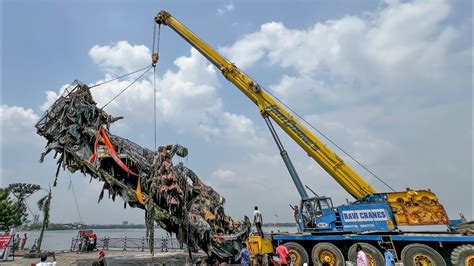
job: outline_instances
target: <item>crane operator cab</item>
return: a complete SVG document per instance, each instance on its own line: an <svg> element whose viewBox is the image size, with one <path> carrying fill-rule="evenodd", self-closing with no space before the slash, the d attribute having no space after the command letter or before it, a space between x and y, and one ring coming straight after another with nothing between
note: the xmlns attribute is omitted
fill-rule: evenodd
<svg viewBox="0 0 474 266"><path fill-rule="evenodd" d="M316 230L327 231L331 231L336 230L337 220L337 209L333 208L332 200L328 197L314 197L310 198L306 198L301 200L300 209L301 209L299 222L304 231L309 231L313 232Z"/></svg>

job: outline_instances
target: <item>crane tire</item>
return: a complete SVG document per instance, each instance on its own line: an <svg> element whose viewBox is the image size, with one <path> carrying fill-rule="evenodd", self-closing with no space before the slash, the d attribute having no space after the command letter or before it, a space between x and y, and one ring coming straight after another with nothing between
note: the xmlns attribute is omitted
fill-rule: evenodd
<svg viewBox="0 0 474 266"><path fill-rule="evenodd" d="M474 245L461 245L457 247L451 252L451 262L453 265L468 266L473 266L474 264Z"/></svg>
<svg viewBox="0 0 474 266"><path fill-rule="evenodd" d="M348 257L349 261L356 263L357 261L357 255L356 246L359 245L361 246L367 257L370 266L386 265L385 264L385 262L384 257L380 251L375 247L372 245L367 243L359 242L360 243L356 243L351 246L348 252Z"/></svg>
<svg viewBox="0 0 474 266"><path fill-rule="evenodd" d="M442 266L446 266L446 263L442 256L434 249L424 244L414 243L415 244L410 244L404 247L401 254L401 258L404 265L425 265Z"/></svg>
<svg viewBox="0 0 474 266"><path fill-rule="evenodd" d="M308 254L302 245L299 244L295 242L288 242L284 244L287 248L291 259L291 263L293 263L293 265L298 266L305 264L303 263L308 263L309 265L309 258Z"/></svg>
<svg viewBox="0 0 474 266"><path fill-rule="evenodd" d="M344 266L345 264L344 256L338 247L333 244L326 242L322 242L317 244L313 247L311 255L312 257L313 265L321 265L325 262L335 266Z"/></svg>

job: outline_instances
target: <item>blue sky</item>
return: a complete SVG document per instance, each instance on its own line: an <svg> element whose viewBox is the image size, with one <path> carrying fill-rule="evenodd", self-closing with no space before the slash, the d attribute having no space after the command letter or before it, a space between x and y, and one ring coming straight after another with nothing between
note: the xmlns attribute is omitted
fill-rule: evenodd
<svg viewBox="0 0 474 266"><path fill-rule="evenodd" d="M437 193L452 217L460 211L472 217L472 9L470 1L270 1L201 1L197 4L189 1L2 1L2 185L20 181L36 183L47 187L55 171L55 162L51 157L43 164L37 163L45 141L35 135L33 125L63 85L77 79L89 84L147 65L152 38L153 18L159 10L167 10L185 25L321 129L396 188L430 188ZM291 221L291 211L287 205L298 201L298 196L257 109L182 39L167 27L162 30L158 71L158 143L165 144L178 142L190 149L190 157L184 161L207 183L215 187L227 200L227 212L237 218L250 214L252 206L260 205L267 218L277 214L280 220ZM151 76L146 77L114 102L107 111L113 115L124 115L125 119L112 128L112 132L127 137L143 146L152 147L153 140ZM84 221L91 223L142 222L143 214L140 210L122 210L121 199L116 204L107 199L96 205L101 185L80 175L72 175ZM282 138L304 182L320 193L332 196L337 204L350 197L296 145L281 133ZM68 186L69 176L62 172L58 187L54 188L53 221L69 222L78 220ZM93 96L102 104L127 84L129 79L97 88ZM361 172L379 191L387 191L380 183Z"/></svg>

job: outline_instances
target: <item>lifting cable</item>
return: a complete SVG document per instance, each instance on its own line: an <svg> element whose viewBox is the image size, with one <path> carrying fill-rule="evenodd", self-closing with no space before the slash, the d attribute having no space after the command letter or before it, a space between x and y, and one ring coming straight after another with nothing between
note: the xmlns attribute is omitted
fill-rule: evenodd
<svg viewBox="0 0 474 266"><path fill-rule="evenodd" d="M108 80L105 81L94 85L89 87L89 88L93 88L110 82L117 80L122 78L136 73L144 70L148 68L150 66L147 66L143 68L137 70L123 75L112 79Z"/></svg>
<svg viewBox="0 0 474 266"><path fill-rule="evenodd" d="M65 171L68 173L70 181L70 186L72 190L77 212L79 217L79 222L81 223L83 222L81 216L77 200L75 191L73 183L70 172L69 171Z"/></svg>
<svg viewBox="0 0 474 266"><path fill-rule="evenodd" d="M298 113L269 91L265 89L262 86L262 89L274 98L293 113L295 115L314 130L317 132L328 141L331 143L341 151L355 162L365 170L390 189L395 192L395 190L367 167L353 156L337 144L330 138L306 120Z"/></svg>
<svg viewBox="0 0 474 266"><path fill-rule="evenodd" d="M153 66L149 66L143 69L145 69L145 70L141 75L134 80L127 86L115 96L108 102L102 107L100 109L102 110L118 97L126 90L131 87L134 83L144 76Z"/></svg>
<svg viewBox="0 0 474 266"><path fill-rule="evenodd" d="M156 87L156 65L158 61L159 56L160 38L161 28L161 24L158 25L158 32L156 28L157 23L153 22L154 26L153 33L152 54L153 79L153 105L154 111L153 109L154 127L154 151L157 152L157 115L156 96L157 92ZM155 52L155 48L156 46L156 50Z"/></svg>

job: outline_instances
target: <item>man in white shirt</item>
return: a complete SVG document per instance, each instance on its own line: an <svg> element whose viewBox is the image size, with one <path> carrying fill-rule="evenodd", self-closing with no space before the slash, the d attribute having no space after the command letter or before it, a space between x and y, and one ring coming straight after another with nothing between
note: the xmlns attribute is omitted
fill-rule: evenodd
<svg viewBox="0 0 474 266"><path fill-rule="evenodd" d="M258 209L258 206L255 206L254 209L253 217L255 226L259 235L263 238L264 236L262 229L263 219L263 217L261 213Z"/></svg>
<svg viewBox="0 0 474 266"><path fill-rule="evenodd" d="M48 254L44 253L42 254L41 255L40 260L41 262L36 264L36 266L57 266L56 261L54 253L52 253L53 258L53 262L49 262L45 261L47 260L47 255Z"/></svg>

